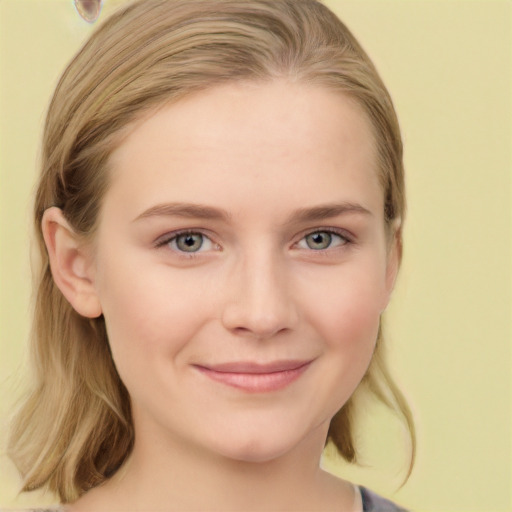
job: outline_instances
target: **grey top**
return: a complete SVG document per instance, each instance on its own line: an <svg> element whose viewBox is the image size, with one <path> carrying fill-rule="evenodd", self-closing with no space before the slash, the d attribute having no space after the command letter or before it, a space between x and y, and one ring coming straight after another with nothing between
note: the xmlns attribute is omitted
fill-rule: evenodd
<svg viewBox="0 0 512 512"><path fill-rule="evenodd" d="M376 494L362 486L358 486L361 492L361 494L363 505L363 512L407 512L407 510L398 506L390 501Z"/></svg>

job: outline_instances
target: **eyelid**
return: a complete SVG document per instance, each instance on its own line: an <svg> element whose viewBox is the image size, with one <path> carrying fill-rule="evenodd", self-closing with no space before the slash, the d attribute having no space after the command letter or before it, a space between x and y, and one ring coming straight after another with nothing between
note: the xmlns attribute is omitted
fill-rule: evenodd
<svg viewBox="0 0 512 512"><path fill-rule="evenodd" d="M315 233L323 232L339 236L340 237L345 240L346 243L342 245L351 244L355 242L355 236L350 233L345 229L330 227L318 227L307 230L298 235L296 242L293 243L293 246L295 246L304 239L308 236ZM323 250L325 251L330 248Z"/></svg>
<svg viewBox="0 0 512 512"><path fill-rule="evenodd" d="M201 228L185 228L169 232L159 236L153 243L154 248L162 248L168 245L173 240L181 235L190 234L200 234L211 242L215 249L216 250L222 250L221 246L215 242L214 238L209 231ZM298 243L302 241L306 237L314 233L323 232L339 236L346 242L340 246L344 246L355 243L355 236L346 230L344 229L332 227L316 227L304 231L297 236L296 241L292 243L292 248L297 248ZM206 251L200 251L188 253L174 250L176 253L190 257L202 252L208 252ZM325 252L336 248L337 247L314 251L317 252Z"/></svg>
<svg viewBox="0 0 512 512"><path fill-rule="evenodd" d="M186 228L169 232L165 234L158 237L153 243L155 248L162 248L166 246L173 240L182 235L193 234L200 234L205 238L209 240L216 250L220 250L220 245L215 242L211 234L207 230L195 228ZM184 251L178 251L174 250L174 252L185 255L189 257L202 252L208 252L206 251L200 251L192 252L188 253Z"/></svg>

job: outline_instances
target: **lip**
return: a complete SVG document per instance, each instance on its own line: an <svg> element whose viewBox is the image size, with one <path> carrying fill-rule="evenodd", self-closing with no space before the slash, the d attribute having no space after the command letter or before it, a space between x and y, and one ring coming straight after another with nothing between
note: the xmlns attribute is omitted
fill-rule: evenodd
<svg viewBox="0 0 512 512"><path fill-rule="evenodd" d="M202 365L194 365L200 372L212 380L244 391L250 393L266 393L280 390L285 388L300 377L307 369L313 360L286 360L262 364L253 362L230 362L206 366Z"/></svg>

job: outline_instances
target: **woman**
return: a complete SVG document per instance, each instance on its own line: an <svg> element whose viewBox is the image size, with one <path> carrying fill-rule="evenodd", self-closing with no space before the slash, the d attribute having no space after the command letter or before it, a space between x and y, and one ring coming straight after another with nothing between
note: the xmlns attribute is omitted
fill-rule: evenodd
<svg viewBox="0 0 512 512"><path fill-rule="evenodd" d="M388 302L401 259L401 231L405 210L401 138L391 100L369 59L345 26L317 1L137 1L113 15L93 35L65 71L52 99L45 128L42 171L34 210L42 260L34 329L34 351L38 384L14 423L10 451L25 479L25 490L45 486L57 493L67 510L397 510L393 504L318 468L323 446L330 440L346 460L356 460L353 438L354 392L362 385L403 415L413 436L411 414L381 359L380 317Z"/></svg>

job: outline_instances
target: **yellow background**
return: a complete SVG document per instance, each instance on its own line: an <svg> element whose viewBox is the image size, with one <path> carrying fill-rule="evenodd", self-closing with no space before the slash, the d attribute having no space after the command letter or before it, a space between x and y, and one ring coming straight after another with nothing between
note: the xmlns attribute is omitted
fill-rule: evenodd
<svg viewBox="0 0 512 512"><path fill-rule="evenodd" d="M417 465L408 483L398 491L407 461L404 430L385 410L368 405L360 437L364 467L352 469L327 456L325 464L335 472L369 486L415 510L442 511L512 511L511 498L511 171L511 3L507 1L473 0L356 0L350 1L328 0L327 4L335 10L357 36L375 62L395 100L404 135L409 211L405 234L405 260L387 320L387 338L393 371L412 405L417 422L418 440ZM29 216L39 140L46 104L61 70L92 29L76 15L71 0L0 0L0 437L3 448L9 408L21 384L29 325L30 270L29 265ZM0 457L0 506L19 507L53 502L51 497L37 493L16 499L17 478L2 450ZM102 18L122 0L106 0Z"/></svg>

